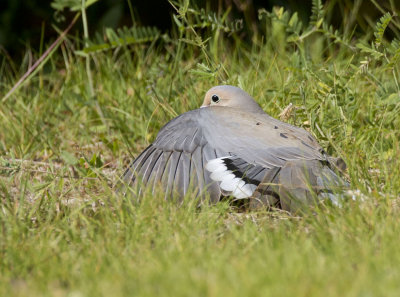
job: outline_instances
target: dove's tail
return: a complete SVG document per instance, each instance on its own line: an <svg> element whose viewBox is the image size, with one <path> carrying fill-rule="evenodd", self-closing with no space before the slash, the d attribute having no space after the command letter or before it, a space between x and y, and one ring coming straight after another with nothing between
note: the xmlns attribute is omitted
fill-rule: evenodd
<svg viewBox="0 0 400 297"><path fill-rule="evenodd" d="M341 201L344 191L349 185L332 170L330 163L317 160L299 160L297 161L289 161L281 168L267 173L253 194L253 198L250 204L252 208L267 205L274 207L278 207L291 212L295 212L314 204L315 205L322 200L329 200L335 205L341 205Z"/></svg>

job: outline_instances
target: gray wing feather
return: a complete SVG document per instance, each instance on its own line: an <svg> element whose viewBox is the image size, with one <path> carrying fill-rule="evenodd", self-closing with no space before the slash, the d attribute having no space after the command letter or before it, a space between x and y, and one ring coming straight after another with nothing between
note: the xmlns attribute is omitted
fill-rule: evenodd
<svg viewBox="0 0 400 297"><path fill-rule="evenodd" d="M185 178L185 174L188 174L184 171L188 170L188 167L186 167L185 157L185 153L181 152L179 156L179 158L175 171L175 175L173 179L173 185L174 194L176 193L178 198L182 199L185 193L184 188Z"/></svg>
<svg viewBox="0 0 400 297"><path fill-rule="evenodd" d="M204 167L202 153L203 149L199 145L194 151L191 155L191 160L192 168L191 177L193 184L193 185L196 189L197 187L199 192L203 190L205 186L203 174L204 174Z"/></svg>
<svg viewBox="0 0 400 297"><path fill-rule="evenodd" d="M169 161L168 167L169 167L168 175L166 177L167 181L166 194L166 198L173 195L174 186L176 173L179 172L178 167L179 162L182 152L176 151L174 151Z"/></svg>
<svg viewBox="0 0 400 297"><path fill-rule="evenodd" d="M168 154L167 159L166 157L164 168L160 170L161 174L160 175L160 185L161 183L164 187L166 191L166 196L167 194L168 181L170 172L171 159L173 158L175 152L167 152Z"/></svg>
<svg viewBox="0 0 400 297"><path fill-rule="evenodd" d="M182 165L183 169L182 170L182 182L183 194L187 193L188 191L190 181L191 165L191 156L189 153L185 152L184 152L182 156Z"/></svg>
<svg viewBox="0 0 400 297"><path fill-rule="evenodd" d="M149 157L142 166L142 167L139 172L139 173L142 177L143 182L146 183L148 182L151 176L154 176L154 172L153 174L154 168L155 166L163 152L162 151L162 150L157 149L153 151Z"/></svg>
<svg viewBox="0 0 400 297"><path fill-rule="evenodd" d="M164 177L168 162L172 154L172 152L163 152L162 158L159 164L156 172L154 178L154 183L162 182L161 181L163 177Z"/></svg>
<svg viewBox="0 0 400 297"><path fill-rule="evenodd" d="M135 159L125 172L123 176L123 180L127 183L134 183L137 178L137 174L138 172L143 166L146 161L151 155L154 152L155 148L151 145L150 145Z"/></svg>
<svg viewBox="0 0 400 297"><path fill-rule="evenodd" d="M206 144L203 148L203 152L202 157L203 155L203 173L205 184L207 188L207 190L210 196L210 200L213 202L217 202L219 199L221 195L221 191L219 187L218 183L217 183L211 179L209 172L207 172L204 168L208 161L222 156L227 154L223 152L222 151L222 155L218 155L217 151L213 148L212 148L210 144Z"/></svg>
<svg viewBox="0 0 400 297"><path fill-rule="evenodd" d="M169 152L162 152L154 166L152 173L149 178L147 183L152 190L153 195L156 186L160 181L163 172L164 172L166 161L169 156Z"/></svg>

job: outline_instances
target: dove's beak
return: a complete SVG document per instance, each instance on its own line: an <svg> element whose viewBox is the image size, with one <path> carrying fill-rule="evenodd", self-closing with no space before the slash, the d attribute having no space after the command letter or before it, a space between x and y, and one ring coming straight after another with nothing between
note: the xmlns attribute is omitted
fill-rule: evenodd
<svg viewBox="0 0 400 297"><path fill-rule="evenodd" d="M209 106L207 105L204 105L200 106L200 108L204 108Z"/></svg>

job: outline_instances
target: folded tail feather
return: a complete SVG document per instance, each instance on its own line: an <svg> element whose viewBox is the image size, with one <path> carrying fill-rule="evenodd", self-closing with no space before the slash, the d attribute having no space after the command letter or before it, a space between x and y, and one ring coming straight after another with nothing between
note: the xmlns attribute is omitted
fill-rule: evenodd
<svg viewBox="0 0 400 297"><path fill-rule="evenodd" d="M268 173L255 191L252 197L256 198L252 203L253 208L262 205L273 206L292 212L296 212L304 208L317 203L323 200L329 200L335 205L340 205L341 192L350 185L342 179L332 170L327 162L316 160L287 161L282 168L277 168L275 173Z"/></svg>

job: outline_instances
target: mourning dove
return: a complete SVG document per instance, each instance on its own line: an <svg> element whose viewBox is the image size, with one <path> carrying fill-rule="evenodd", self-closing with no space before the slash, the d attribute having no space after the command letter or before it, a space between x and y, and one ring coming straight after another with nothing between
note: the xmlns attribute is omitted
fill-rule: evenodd
<svg viewBox="0 0 400 297"><path fill-rule="evenodd" d="M334 164L312 135L305 130L280 121L266 114L251 96L238 87L224 85L211 88L206 94L201 108L187 112L171 120L159 132L155 141L151 144L136 158L125 172L122 178L127 188L137 185L140 192L144 186L153 191L158 185L164 189L166 198L175 198L182 199L189 190L202 198L209 196L211 202L217 202L224 196L231 196L237 199L249 199L251 207L263 206L280 208L292 212L321 199L329 199L335 203L335 197L332 191L337 187L342 187L345 182L333 171Z"/></svg>

